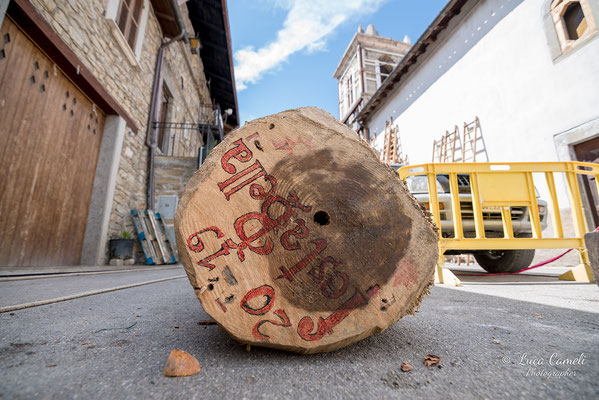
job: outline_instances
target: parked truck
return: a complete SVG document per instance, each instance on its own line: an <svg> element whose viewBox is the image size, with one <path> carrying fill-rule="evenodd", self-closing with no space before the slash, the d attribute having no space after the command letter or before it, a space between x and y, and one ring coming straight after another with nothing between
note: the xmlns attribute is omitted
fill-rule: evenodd
<svg viewBox="0 0 599 400"><path fill-rule="evenodd" d="M479 265L489 273L513 272L528 267L532 262L535 253L535 249L525 249L523 250L449 250L445 252L446 255L459 254L473 254ZM452 209L449 179L449 175L437 174L437 188L441 226L441 233L443 237L454 237L454 217ZM476 234L469 174L458 174L457 176L463 233L465 238L474 238ZM532 229L528 207L510 207L510 212L514 237L532 237ZM482 214L486 238L504 238L502 217L499 209L483 207ZM430 211L427 176L409 176L406 181L407 188L423 207ZM537 191L537 201L542 230L546 228L548 215L547 202L539 198ZM390 165L397 170L401 165Z"/></svg>

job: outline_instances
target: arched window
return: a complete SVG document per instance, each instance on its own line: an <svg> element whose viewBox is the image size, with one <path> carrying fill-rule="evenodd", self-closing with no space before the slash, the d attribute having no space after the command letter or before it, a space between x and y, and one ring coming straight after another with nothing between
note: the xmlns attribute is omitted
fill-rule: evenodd
<svg viewBox="0 0 599 400"><path fill-rule="evenodd" d="M387 78L393 69L395 64L394 60L390 56L385 54L378 58L377 84L377 88Z"/></svg>
<svg viewBox="0 0 599 400"><path fill-rule="evenodd" d="M389 74L390 74L393 69L394 68L390 65L386 64L383 65L383 64L379 67L381 75L382 74L388 75Z"/></svg>
<svg viewBox="0 0 599 400"><path fill-rule="evenodd" d="M576 40L581 37L587 28L587 24L584 13L581 6L580 2L575 2L568 5L563 15L563 20L565 25L565 29L569 40Z"/></svg>

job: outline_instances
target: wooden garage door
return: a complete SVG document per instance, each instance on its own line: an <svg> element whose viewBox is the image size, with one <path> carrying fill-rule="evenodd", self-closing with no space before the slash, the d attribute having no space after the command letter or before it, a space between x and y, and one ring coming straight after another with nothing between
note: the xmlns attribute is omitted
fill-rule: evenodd
<svg viewBox="0 0 599 400"><path fill-rule="evenodd" d="M0 52L0 266L29 266L74 265L79 263L91 194L105 117L93 104L34 44L7 16L1 27Z"/></svg>

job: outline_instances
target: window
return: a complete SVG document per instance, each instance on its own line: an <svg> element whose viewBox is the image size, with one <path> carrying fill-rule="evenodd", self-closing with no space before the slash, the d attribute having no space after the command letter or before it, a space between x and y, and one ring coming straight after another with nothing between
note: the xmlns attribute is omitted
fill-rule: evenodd
<svg viewBox="0 0 599 400"><path fill-rule="evenodd" d="M162 91L162 95L160 113L159 120L158 145L160 149L163 153L166 153L168 149L168 130L165 125L169 122L171 106L173 102L173 98L170 92L165 84L163 84Z"/></svg>
<svg viewBox="0 0 599 400"><path fill-rule="evenodd" d="M378 58L377 65L377 87L380 87L381 85L389 75L393 69L395 64L393 60L390 56L385 54Z"/></svg>
<svg viewBox="0 0 599 400"><path fill-rule="evenodd" d="M339 118L343 118L345 111L345 96L344 85L342 80L341 79L338 83L338 90L339 96L338 94L339 102Z"/></svg>
<svg viewBox="0 0 599 400"><path fill-rule="evenodd" d="M567 34L569 40L577 40L583 34L587 27L586 20L581 6L579 2L576 2L569 5L564 13L563 18Z"/></svg>
<svg viewBox="0 0 599 400"><path fill-rule="evenodd" d="M354 100L353 91L352 76L350 75L347 82L347 91L348 107L350 107L353 103Z"/></svg>
<svg viewBox="0 0 599 400"><path fill-rule="evenodd" d="M141 55L147 23L150 5L148 0L106 0L105 17L109 24L111 33L116 43L131 66L139 67L139 59Z"/></svg>
<svg viewBox="0 0 599 400"><path fill-rule="evenodd" d="M592 8L589 0L571 1L573 0L555 0L551 2L550 11L551 16L559 44L560 51L558 56L565 53L578 46L588 38L594 35L597 31L596 25L592 13Z"/></svg>
<svg viewBox="0 0 599 400"><path fill-rule="evenodd" d="M121 0L119 9L116 20L119 27L131 49L135 48L137 34L140 23L142 6L143 0Z"/></svg>
<svg viewBox="0 0 599 400"><path fill-rule="evenodd" d="M380 72L381 76L381 80L384 81L388 76L391 72L393 68L391 65L385 64L381 64L379 67Z"/></svg>

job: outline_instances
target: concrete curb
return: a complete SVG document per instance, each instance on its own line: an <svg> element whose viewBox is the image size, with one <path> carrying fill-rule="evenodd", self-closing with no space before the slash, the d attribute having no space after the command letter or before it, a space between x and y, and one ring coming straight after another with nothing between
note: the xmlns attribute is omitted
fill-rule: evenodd
<svg viewBox="0 0 599 400"><path fill-rule="evenodd" d="M34 267L10 267L0 266L0 278L40 275L69 274L79 274L105 272L129 272L136 271L155 270L173 268L183 268L182 264L176 263L178 264L167 264L155 266L143 265L119 267L107 265L84 266L86 265L70 266Z"/></svg>

